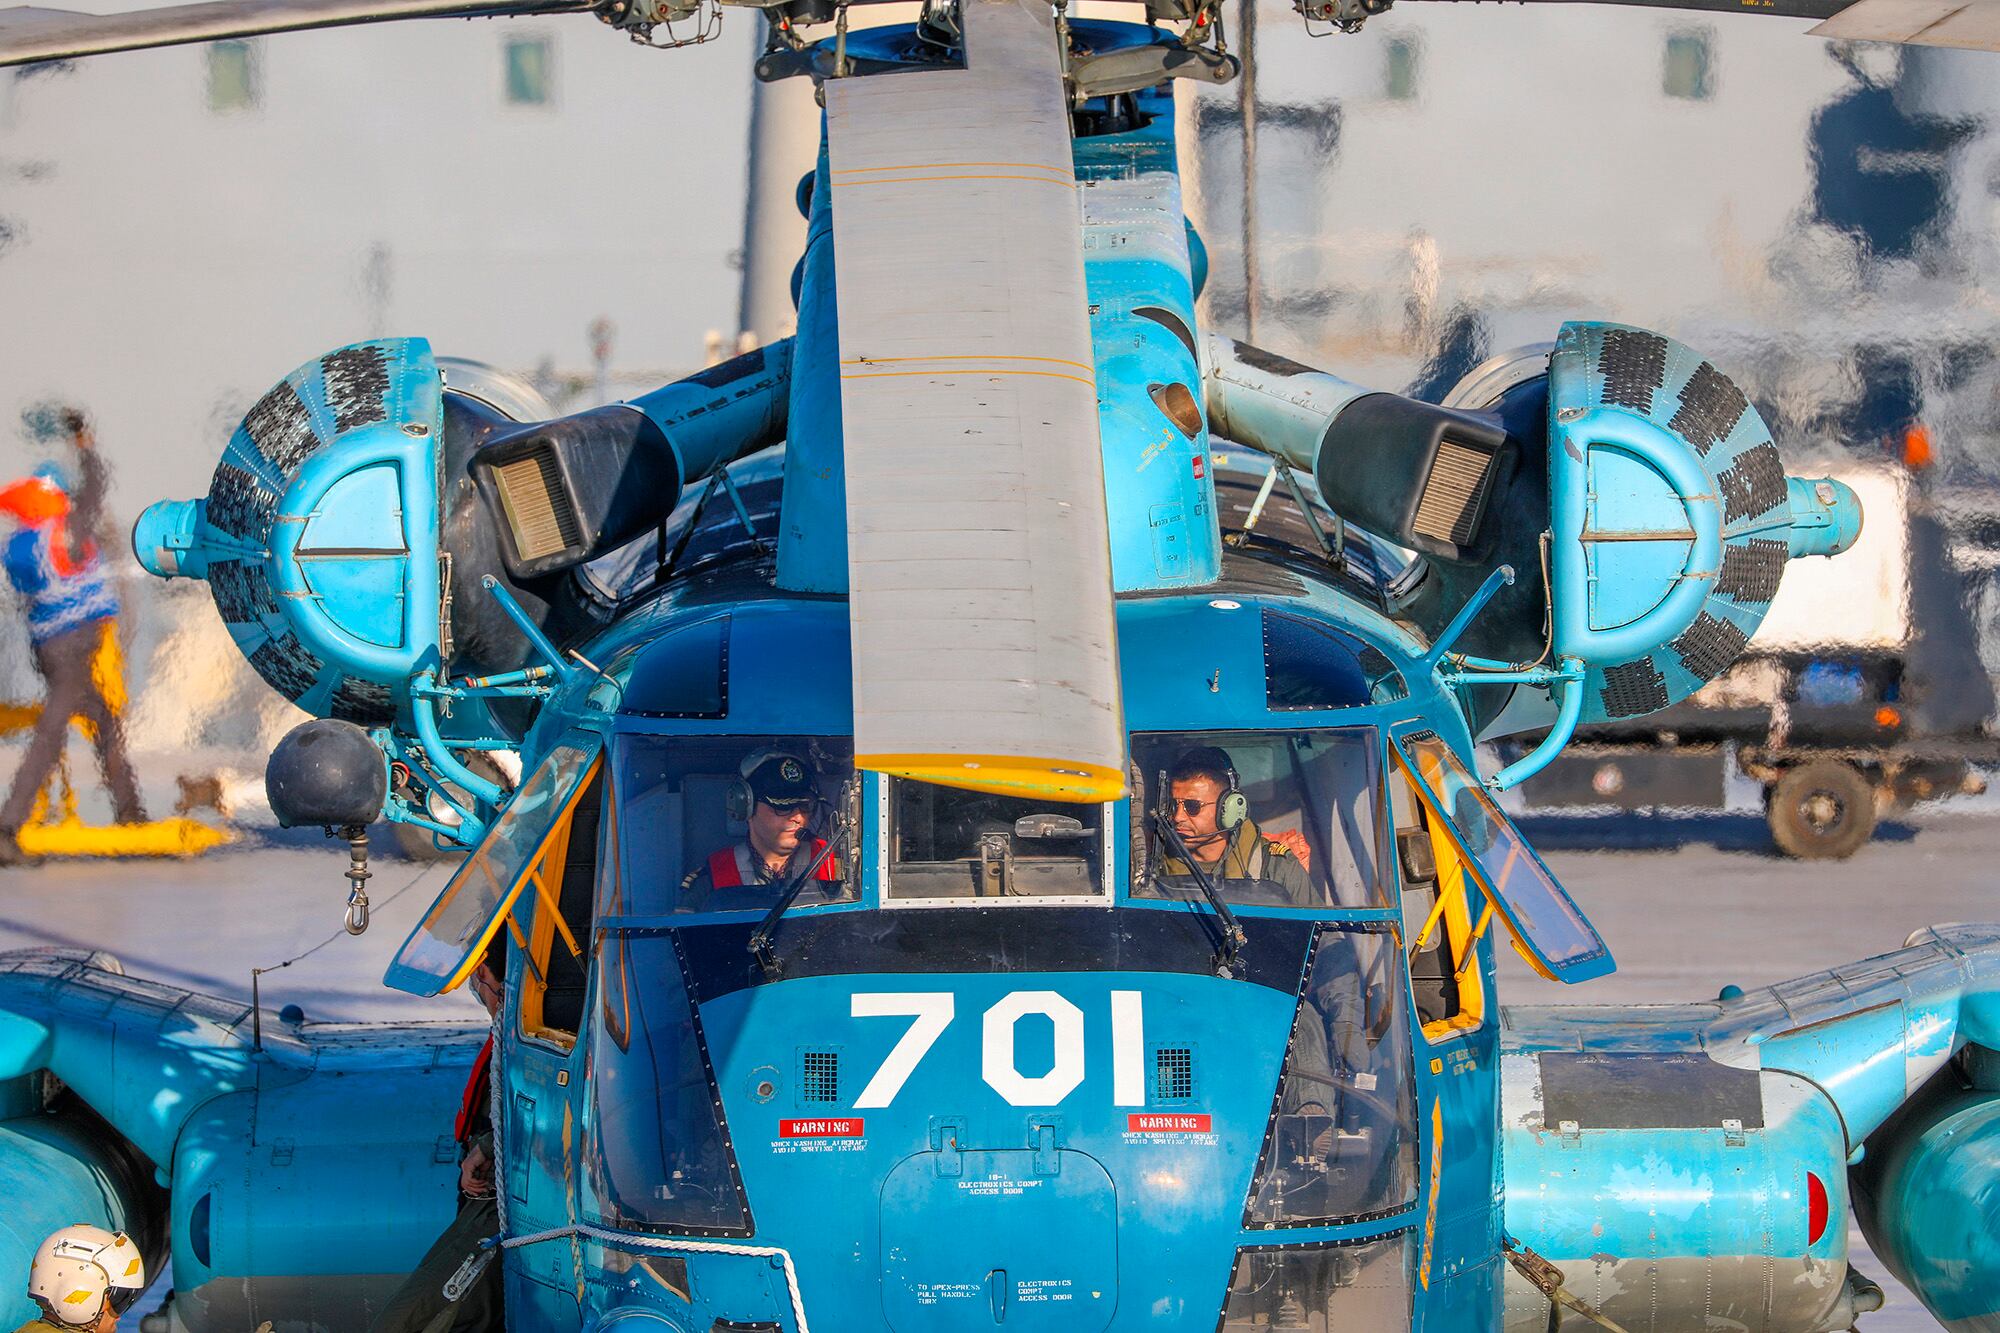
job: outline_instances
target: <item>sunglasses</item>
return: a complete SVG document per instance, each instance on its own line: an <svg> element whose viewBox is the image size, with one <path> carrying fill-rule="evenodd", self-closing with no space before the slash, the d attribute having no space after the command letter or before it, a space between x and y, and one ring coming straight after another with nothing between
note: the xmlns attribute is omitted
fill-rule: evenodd
<svg viewBox="0 0 2000 1333"><path fill-rule="evenodd" d="M1197 816L1203 809L1216 805L1215 801L1202 801L1192 798L1167 798L1167 809L1169 814L1181 813L1190 817Z"/></svg>

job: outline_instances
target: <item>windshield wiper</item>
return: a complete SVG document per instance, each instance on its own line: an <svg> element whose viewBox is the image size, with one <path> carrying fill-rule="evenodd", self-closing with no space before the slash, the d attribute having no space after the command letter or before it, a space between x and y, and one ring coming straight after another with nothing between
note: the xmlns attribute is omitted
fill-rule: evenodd
<svg viewBox="0 0 2000 1333"><path fill-rule="evenodd" d="M1195 860L1170 819L1162 813L1155 812L1153 819L1163 839L1187 866L1220 923L1221 942L1214 959L1217 974L1232 977L1237 975L1241 950L1247 939L1237 918L1226 902L1217 885Z"/></svg>
<svg viewBox="0 0 2000 1333"><path fill-rule="evenodd" d="M814 879L819 869L846 841L854 825L854 819L842 814L832 836L804 868L786 883L777 901L761 921L747 941L746 949L758 959L767 977L775 978L781 973L781 967L770 937L780 921L793 904L807 883Z"/></svg>

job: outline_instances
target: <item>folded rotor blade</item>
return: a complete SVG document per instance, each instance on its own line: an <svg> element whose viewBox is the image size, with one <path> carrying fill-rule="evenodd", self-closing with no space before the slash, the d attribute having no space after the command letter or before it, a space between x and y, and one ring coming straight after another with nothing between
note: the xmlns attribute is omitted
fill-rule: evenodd
<svg viewBox="0 0 2000 1333"><path fill-rule="evenodd" d="M1808 31L1810 36L2000 51L2000 0L1859 0Z"/></svg>
<svg viewBox="0 0 2000 1333"><path fill-rule="evenodd" d="M1824 38L1926 45L2000 51L2000 0L1820 0L1531 0L1535 3L1606 3L1652 8L1720 13L1739 13L1820 20L1806 35ZM1330 3L1324 6L1330 18L1338 6Z"/></svg>
<svg viewBox="0 0 2000 1333"><path fill-rule="evenodd" d="M210 0L200 3L104 15L30 7L0 8L0 66L5 66L270 33L428 17L464 17L543 13L587 9L585 0Z"/></svg>
<svg viewBox="0 0 2000 1333"><path fill-rule="evenodd" d="M840 344L857 766L882 773L997 793L1073 802L1116 800L1125 787L1125 756L1097 399L1069 115L1051 9L1037 0L965 0L961 11L970 68L825 81Z"/></svg>

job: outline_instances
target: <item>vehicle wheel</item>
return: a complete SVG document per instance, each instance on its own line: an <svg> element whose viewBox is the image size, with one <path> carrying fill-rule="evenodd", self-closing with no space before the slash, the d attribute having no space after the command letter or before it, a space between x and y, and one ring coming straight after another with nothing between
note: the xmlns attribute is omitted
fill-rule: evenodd
<svg viewBox="0 0 2000 1333"><path fill-rule="evenodd" d="M1851 764L1837 761L1816 761L1786 770L1769 791L1768 820L1775 842L1786 854L1803 859L1846 859L1869 841L1876 823L1875 791L1869 779Z"/></svg>

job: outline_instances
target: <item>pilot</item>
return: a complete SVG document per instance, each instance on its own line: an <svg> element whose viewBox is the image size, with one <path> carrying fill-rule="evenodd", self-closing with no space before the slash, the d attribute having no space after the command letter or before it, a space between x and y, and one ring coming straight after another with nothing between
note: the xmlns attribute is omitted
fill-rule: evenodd
<svg viewBox="0 0 2000 1333"><path fill-rule="evenodd" d="M41 712L0 814L0 865L23 860L15 835L31 815L35 799L61 760L73 716L86 720L118 824L144 823L146 818L134 772L126 754L120 716L125 701L115 662L118 601L101 559L98 535L107 476L90 427L82 413L70 408L57 418L76 451L83 484L75 486L60 465L47 462L27 477L0 487L0 509L19 525L0 551L7 578L22 597L34 663L47 685Z"/></svg>
<svg viewBox="0 0 2000 1333"><path fill-rule="evenodd" d="M845 879L834 854L823 855L828 843L811 832L810 824L821 800L816 771L806 759L786 750L760 749L746 756L739 770L740 779L730 797L732 812L745 820L747 836L715 851L682 881L682 911L723 911L774 906L779 886L804 872L817 860L813 876L822 894L838 897Z"/></svg>
<svg viewBox="0 0 2000 1333"><path fill-rule="evenodd" d="M51 1329L109 1333L117 1327L120 1315L135 1303L146 1287L144 1261L137 1247L127 1236L82 1223L63 1228L46 1238L35 1254L28 1280L28 1295L42 1313L16 1333L47 1333Z"/></svg>
<svg viewBox="0 0 2000 1333"><path fill-rule="evenodd" d="M370 1328L370 1333L505 1333L503 1274L497 1251L482 1245L500 1233L495 1173L494 1128L491 1118L491 1065L495 1039L490 1035L473 1063L453 1128L460 1152L458 1212L453 1220L389 1300ZM502 931L489 946L467 981L491 1019L498 1020L504 995L506 933ZM463 1284L463 1293L447 1292Z"/></svg>
<svg viewBox="0 0 2000 1333"><path fill-rule="evenodd" d="M1228 753L1211 745L1185 750L1167 772L1168 806L1175 831L1196 865L1221 887L1227 882L1250 881L1275 886L1278 900L1271 905L1311 907L1321 902L1308 874L1307 847L1296 831L1267 837L1251 818ZM1171 877L1191 875L1188 863L1171 850L1160 862L1160 874ZM1239 890L1224 890L1233 901L1246 896Z"/></svg>

